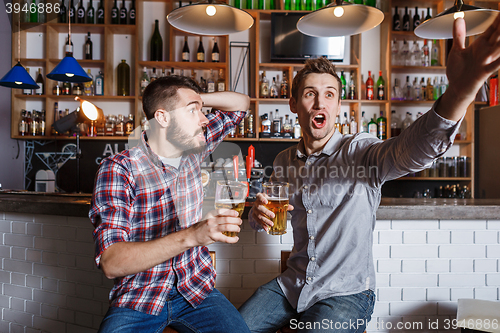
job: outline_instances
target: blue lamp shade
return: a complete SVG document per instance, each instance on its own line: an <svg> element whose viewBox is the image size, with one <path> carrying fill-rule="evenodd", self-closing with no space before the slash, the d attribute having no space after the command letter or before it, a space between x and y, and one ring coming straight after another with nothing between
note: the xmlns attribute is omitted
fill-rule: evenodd
<svg viewBox="0 0 500 333"><path fill-rule="evenodd" d="M57 81L66 82L87 82L92 80L86 73L73 56L67 56L61 60L61 61L50 73L46 75L49 79Z"/></svg>
<svg viewBox="0 0 500 333"><path fill-rule="evenodd" d="M24 89L38 89L39 87L23 66L18 62L0 81L0 86L3 86L11 88Z"/></svg>

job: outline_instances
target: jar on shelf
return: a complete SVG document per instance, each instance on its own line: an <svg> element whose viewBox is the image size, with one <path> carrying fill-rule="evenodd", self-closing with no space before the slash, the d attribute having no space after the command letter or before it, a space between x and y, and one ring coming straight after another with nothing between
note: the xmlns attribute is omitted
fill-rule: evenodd
<svg viewBox="0 0 500 333"><path fill-rule="evenodd" d="M106 119L105 128L105 136L111 136L115 135L115 126L117 119L115 115L108 115Z"/></svg>
<svg viewBox="0 0 500 333"><path fill-rule="evenodd" d="M114 135L119 136L124 136L125 130L125 126L124 117L121 113L119 116L118 114L118 118L115 124L115 126Z"/></svg>

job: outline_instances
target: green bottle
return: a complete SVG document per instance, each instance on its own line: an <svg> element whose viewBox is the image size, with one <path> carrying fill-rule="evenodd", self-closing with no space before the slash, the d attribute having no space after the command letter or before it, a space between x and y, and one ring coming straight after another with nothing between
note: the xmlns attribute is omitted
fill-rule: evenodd
<svg viewBox="0 0 500 333"><path fill-rule="evenodd" d="M383 115L383 111L380 111L380 116L377 120L377 137L380 139L385 140L387 137L386 127L387 121L385 117Z"/></svg>
<svg viewBox="0 0 500 333"><path fill-rule="evenodd" d="M384 100L385 98L385 82L382 76L382 71L379 71L379 77L376 84L377 86L377 99L380 100Z"/></svg>
<svg viewBox="0 0 500 333"><path fill-rule="evenodd" d="M306 6L305 10L310 11L314 10L313 7L312 0L306 0Z"/></svg>
<svg viewBox="0 0 500 333"><path fill-rule="evenodd" d="M234 7L237 8L241 9L240 6L241 8L240 0L234 0Z"/></svg>
<svg viewBox="0 0 500 333"><path fill-rule="evenodd" d="M246 9L253 9L253 0L247 0L246 3Z"/></svg>
<svg viewBox="0 0 500 333"><path fill-rule="evenodd" d="M374 116L370 121L368 124L368 132L376 137L377 137L378 127L376 121L375 123L376 115L375 113Z"/></svg>
<svg viewBox="0 0 500 333"><path fill-rule="evenodd" d="M365 5L369 6L376 7L376 0L366 0Z"/></svg>
<svg viewBox="0 0 500 333"><path fill-rule="evenodd" d="M120 64L118 65L117 72L117 95L120 96L129 96L130 94L130 68L125 59L122 59Z"/></svg>
<svg viewBox="0 0 500 333"><path fill-rule="evenodd" d="M341 99L344 100L347 98L346 87L346 82L344 74L344 73L343 69L341 72L340 79L342 84L341 91Z"/></svg>
<svg viewBox="0 0 500 333"><path fill-rule="evenodd" d="M284 9L287 10L292 10L292 1L290 0L285 0L284 3Z"/></svg>
<svg viewBox="0 0 500 333"><path fill-rule="evenodd" d="M30 11L30 22L33 23L37 23L38 21L37 3L36 0L32 0L32 2L29 9Z"/></svg>
<svg viewBox="0 0 500 333"><path fill-rule="evenodd" d="M155 29L150 42L150 61L163 61L162 50L163 52L163 45L161 36L159 30L159 21L155 19Z"/></svg>

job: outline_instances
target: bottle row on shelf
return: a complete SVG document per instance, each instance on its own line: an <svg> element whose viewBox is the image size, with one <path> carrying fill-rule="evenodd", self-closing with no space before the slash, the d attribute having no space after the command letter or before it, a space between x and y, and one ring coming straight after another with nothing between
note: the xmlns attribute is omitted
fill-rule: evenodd
<svg viewBox="0 0 500 333"><path fill-rule="evenodd" d="M421 17L418 12L418 6L416 6L413 17L412 22L410 22L410 14L408 10L408 6L405 6L405 9L402 20L399 14L398 6L395 6L395 9L393 17L393 22L392 31L414 31L416 27L418 27L422 22L431 18L431 11L429 7L427 9L427 15L425 15L425 11L422 11Z"/></svg>
<svg viewBox="0 0 500 333"><path fill-rule="evenodd" d="M277 108L273 117L273 111L271 111L260 116L260 138L275 138L279 139L283 138L288 139L299 139L302 135L302 130L297 117L295 119L295 123L292 123L292 119L287 114L285 117L279 116L279 111Z"/></svg>
<svg viewBox="0 0 500 333"><path fill-rule="evenodd" d="M105 11L103 3L103 0L100 1L96 12L91 1L89 1L87 9L84 8L83 4L83 0L79 0L79 5L75 7L73 0L69 0L68 5L66 9L65 0L61 0L60 10L58 20L59 23L68 23L68 16L71 23L101 24L105 24ZM111 10L111 24L124 24L135 25L136 21L136 16L135 1L132 0L131 5L127 10L125 0L122 0L121 8L118 9L117 0L114 0L114 4Z"/></svg>
<svg viewBox="0 0 500 333"><path fill-rule="evenodd" d="M431 189L427 188L422 191L422 192L416 190L413 196L415 198L442 198L465 199L471 199L471 193L469 187L465 185L463 187L459 184L454 184L452 185L448 184L444 186L435 187L433 191L435 193L431 195Z"/></svg>
<svg viewBox="0 0 500 333"><path fill-rule="evenodd" d="M302 11L312 11L320 9L335 1L330 0L283 0L281 9L278 0L230 0L229 4L237 8L244 9L272 10L277 9L291 10ZM355 4L363 4L375 7L376 5L376 0L351 0L347 2Z"/></svg>
<svg viewBox="0 0 500 333"><path fill-rule="evenodd" d="M272 78L272 82L270 83L266 76L266 71L263 71L262 74L259 85L259 94L260 98L285 98L285 99L290 97L290 92L286 72L283 72L283 78L280 82L279 74Z"/></svg>
<svg viewBox="0 0 500 333"><path fill-rule="evenodd" d="M78 96L103 96L104 78L102 71L99 71L98 75L94 78L89 69L88 68L87 75L93 80L83 83L59 82L55 84L52 90L52 94L55 96L73 95Z"/></svg>
<svg viewBox="0 0 500 333"><path fill-rule="evenodd" d="M414 177L430 177L434 178L465 177L471 177L470 162L470 157L464 156L453 156L451 157L440 157L435 160L430 167L423 170L417 173L412 173L407 176Z"/></svg>
<svg viewBox="0 0 500 333"><path fill-rule="evenodd" d="M46 131L45 110L38 111L36 110L31 111L22 109L21 112L21 118L18 124L18 134L21 136L46 136Z"/></svg>
<svg viewBox="0 0 500 333"><path fill-rule="evenodd" d="M391 44L391 64L394 66L421 66L425 67L436 66L441 66L439 57L440 51L440 47L436 40L434 40L429 48L430 41L424 40L421 47L419 41L412 41L412 46L405 38L402 42L394 39Z"/></svg>
<svg viewBox="0 0 500 333"><path fill-rule="evenodd" d="M445 76L441 76L441 81L438 80L438 76L435 76L433 82L431 82L431 77L428 77L426 84L424 76L419 83L419 77L415 76L413 84L410 79L410 76L406 76L406 81L402 87L399 84L398 78L395 78L395 83L393 87L391 99L398 101L432 101L436 100L445 92L448 87Z"/></svg>

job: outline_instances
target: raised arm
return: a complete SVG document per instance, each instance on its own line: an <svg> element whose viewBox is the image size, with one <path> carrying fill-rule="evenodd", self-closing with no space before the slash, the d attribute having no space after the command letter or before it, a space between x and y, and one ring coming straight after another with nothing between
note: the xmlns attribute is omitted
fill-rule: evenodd
<svg viewBox="0 0 500 333"><path fill-rule="evenodd" d="M245 111L249 109L250 103L250 98L246 95L240 93L228 91L223 92L205 93L200 95L202 99L203 103L205 107L211 107L223 111Z"/></svg>
<svg viewBox="0 0 500 333"><path fill-rule="evenodd" d="M493 24L469 46L465 48L465 38L466 32L465 21L461 18L455 19L453 30L454 35L452 48L449 55L447 63L447 75L449 82L449 87L441 98L440 102L436 107L436 112L444 118L454 121L458 121L463 115L467 108L474 100L477 93L483 84L493 72L499 70L500 66L500 15L498 15Z"/></svg>

